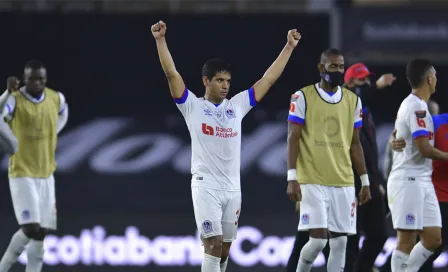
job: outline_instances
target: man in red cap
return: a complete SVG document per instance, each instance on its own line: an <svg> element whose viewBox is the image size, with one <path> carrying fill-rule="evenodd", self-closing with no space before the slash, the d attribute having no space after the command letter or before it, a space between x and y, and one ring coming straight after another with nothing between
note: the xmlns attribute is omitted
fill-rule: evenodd
<svg viewBox="0 0 448 272"><path fill-rule="evenodd" d="M372 96L378 89L382 89L392 84L395 80L394 74L386 74L381 76L373 87L371 83L371 78L374 74L370 72L366 66L360 62L349 67L346 71L344 79L345 87L356 93L360 97L363 102L363 126L360 132L361 143L363 148L368 174L371 181L370 185L370 189L372 197L371 201L363 205L358 208L358 230L357 235L349 236L347 247L347 265L345 271L372 271L376 258L381 251L388 237L386 227L385 189L385 182L378 167L378 155L376 139L376 133L370 110L370 105ZM363 232L365 237L362 248L359 250L360 231Z"/></svg>

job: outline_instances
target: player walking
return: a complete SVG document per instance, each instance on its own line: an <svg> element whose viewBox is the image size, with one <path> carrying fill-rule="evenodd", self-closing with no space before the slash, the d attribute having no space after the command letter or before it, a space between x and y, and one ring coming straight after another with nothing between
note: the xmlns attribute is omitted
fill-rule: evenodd
<svg viewBox="0 0 448 272"><path fill-rule="evenodd" d="M297 30L289 30L287 37L287 43L278 57L260 80L247 90L239 93L229 100L226 98L229 92L231 77L230 66L224 61L217 59L208 60L202 68L202 80L206 90L203 98L197 98L194 93L187 89L181 76L177 71L173 60L168 49L165 37L167 28L165 22L159 21L150 28L156 41L159 56L162 67L168 80L171 94L184 117L190 132L192 147L192 196L196 223L204 244L204 259L202 265L202 272L225 272L231 244L236 237L241 204L240 178L241 124L243 118L264 96L282 73L293 51L301 37Z"/></svg>
<svg viewBox="0 0 448 272"><path fill-rule="evenodd" d="M68 109L64 96L60 93L45 87L47 79L46 70L42 63L38 61L31 61L26 66L24 71L25 85L19 90L12 93L8 92L1 97L5 100L0 101L0 105L6 104L2 115L7 121L14 134L18 139L19 147L17 153L10 156L8 173L11 193L15 214L21 228L14 234L8 247L0 262L0 272L7 272L27 246L27 262L26 272L40 272L43 264L43 243L47 230L56 230L56 206L55 189L53 173L56 168L55 155L57 139L57 133L61 131L68 119Z"/></svg>
<svg viewBox="0 0 448 272"><path fill-rule="evenodd" d="M403 271L408 272L416 272L441 244L441 217L439 205L433 184L431 180L432 170L432 160L448 160L448 153L434 148L434 124L427 105L431 95L435 92L437 80L435 68L428 60L416 59L408 63L406 72L408 81L412 88L412 92L402 103L399 108L395 125L397 132L397 138L404 138L406 145L402 152L394 152L392 169L388 181L388 200L394 228L397 232L397 248L393 251L391 264L393 272ZM420 236L420 241L414 246L417 234Z"/></svg>
<svg viewBox="0 0 448 272"><path fill-rule="evenodd" d="M322 53L318 67L321 78L320 82L303 88L292 95L288 121L288 155L287 159L288 169L288 195L291 201L300 201L300 221L298 230L309 230L310 239L301 250L297 272L310 272L314 261L327 244L327 236L329 232L330 253L327 264L327 271L332 272L344 271L347 234L356 234L356 200L352 162L362 182L359 203L363 204L370 199L369 183L358 129L362 127L362 108L360 98L350 90L340 87L344 76L344 59L340 51L336 49L329 49Z"/></svg>

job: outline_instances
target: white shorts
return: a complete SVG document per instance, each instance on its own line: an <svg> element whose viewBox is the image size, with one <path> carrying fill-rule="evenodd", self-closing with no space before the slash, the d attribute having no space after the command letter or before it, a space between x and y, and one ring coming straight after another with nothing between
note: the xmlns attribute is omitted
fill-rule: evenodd
<svg viewBox="0 0 448 272"><path fill-rule="evenodd" d="M417 230L421 230L425 227L442 227L441 213L434 187L432 182L428 181L411 180L401 181L389 180L387 185L388 201L394 229Z"/></svg>
<svg viewBox="0 0 448 272"><path fill-rule="evenodd" d="M211 189L197 186L192 186L192 197L196 223L202 238L207 238L215 236L223 236L223 242L231 242L235 240L237 236L238 221L241 211L241 191L228 191Z"/></svg>
<svg viewBox="0 0 448 272"><path fill-rule="evenodd" d="M323 228L333 232L339 233L356 234L356 219L357 213L356 211L357 205L354 187L334 187L311 184L300 184L302 199L300 203L300 220L298 228L299 231L304 230Z"/></svg>
<svg viewBox="0 0 448 272"><path fill-rule="evenodd" d="M30 178L26 177L16 178L10 178L9 182L13 205L16 217L18 221L19 225L38 223L43 228L54 230L56 230L57 224L55 188L55 182L52 174L49 178Z"/></svg>

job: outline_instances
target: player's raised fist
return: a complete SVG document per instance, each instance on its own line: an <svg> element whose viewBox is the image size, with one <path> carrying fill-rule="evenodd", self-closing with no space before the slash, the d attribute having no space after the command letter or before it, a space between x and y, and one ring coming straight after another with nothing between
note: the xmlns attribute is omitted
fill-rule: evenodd
<svg viewBox="0 0 448 272"><path fill-rule="evenodd" d="M12 93L13 92L18 90L20 86L20 82L17 77L11 76L7 78L7 88L8 92Z"/></svg>
<svg viewBox="0 0 448 272"><path fill-rule="evenodd" d="M151 26L151 31L155 39L157 39L164 38L166 33L167 26L166 25L163 21L159 21L159 22Z"/></svg>
<svg viewBox="0 0 448 272"><path fill-rule="evenodd" d="M287 37L288 45L295 47L296 47L301 38L301 35L298 31L297 33L297 29L291 29L293 30L289 30L288 33Z"/></svg>

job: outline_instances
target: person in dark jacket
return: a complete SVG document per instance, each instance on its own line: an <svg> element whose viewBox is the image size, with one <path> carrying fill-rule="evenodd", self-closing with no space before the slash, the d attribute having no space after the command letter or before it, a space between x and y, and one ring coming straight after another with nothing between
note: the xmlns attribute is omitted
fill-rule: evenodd
<svg viewBox="0 0 448 272"><path fill-rule="evenodd" d="M360 135L369 177L371 183L370 188L372 195L372 200L358 208L358 234L353 236L348 236L345 271L350 272L354 271L359 272L368 272L372 271L374 263L388 237L387 237L385 220L386 214L386 210L384 198L385 194L385 182L378 168L378 156L375 129L370 111L371 98L378 89L382 89L389 86L395 81L395 77L391 74L383 74L376 82L376 86L371 86L370 79L372 75L364 64L358 63L353 65L346 70L344 81L345 87L351 90L361 97L363 105L363 126ZM296 272L298 261L302 247L306 244L309 238L308 233L297 231L296 238L286 269L287 272ZM358 248L361 230L365 237L361 250ZM325 248L323 252L328 260L328 248ZM359 180L354 184L361 184ZM300 206L296 205L296 211ZM358 193L360 188L356 188ZM357 174L355 178L359 178Z"/></svg>
<svg viewBox="0 0 448 272"><path fill-rule="evenodd" d="M344 80L346 88L351 90L361 97L363 105L363 126L360 135L369 177L371 181L370 188L372 196L371 201L363 205L358 208L358 235L350 236L347 245L347 258L345 271L349 272L353 271L358 272L372 271L376 258L383 249L384 244L387 240L385 192L386 183L378 166L378 154L376 138L376 132L370 108L373 96L377 91L391 85L395 81L395 77L391 74L382 75L377 81L375 86L371 86L370 77L372 74L365 65L361 63L357 63L347 69ZM362 248L359 250L359 241L361 232L365 237ZM358 193L360 188L356 188Z"/></svg>

